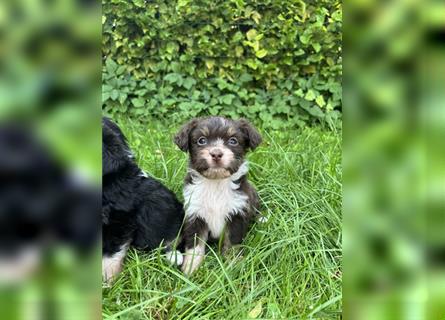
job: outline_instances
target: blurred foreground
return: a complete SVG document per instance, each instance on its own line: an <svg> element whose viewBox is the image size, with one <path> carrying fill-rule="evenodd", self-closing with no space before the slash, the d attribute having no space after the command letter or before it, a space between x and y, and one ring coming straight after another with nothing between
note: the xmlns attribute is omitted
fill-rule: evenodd
<svg viewBox="0 0 445 320"><path fill-rule="evenodd" d="M0 319L96 319L100 317L101 288L99 232L101 157L100 112L100 51L101 19L99 3L84 1L7 1L0 2Z"/></svg>
<svg viewBox="0 0 445 320"><path fill-rule="evenodd" d="M445 167L443 138L445 134L445 8L444 1L404 1L383 2L371 1L349 3L344 10L345 29L344 124L344 236L343 240L344 260L344 319L445 319Z"/></svg>

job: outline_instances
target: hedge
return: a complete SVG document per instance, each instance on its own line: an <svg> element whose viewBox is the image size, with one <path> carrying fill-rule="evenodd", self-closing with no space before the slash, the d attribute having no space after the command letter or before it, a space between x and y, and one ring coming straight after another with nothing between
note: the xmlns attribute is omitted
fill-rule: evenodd
<svg viewBox="0 0 445 320"><path fill-rule="evenodd" d="M342 70L341 45L342 17L341 2L337 0L302 1L298 0L235 0L225 1L203 0L108 0L103 3L103 109L106 114L120 114L141 118L160 118L178 122L199 115L218 114L236 118L243 117L263 122L266 127L280 128L317 122L338 125L341 114L341 74Z"/></svg>

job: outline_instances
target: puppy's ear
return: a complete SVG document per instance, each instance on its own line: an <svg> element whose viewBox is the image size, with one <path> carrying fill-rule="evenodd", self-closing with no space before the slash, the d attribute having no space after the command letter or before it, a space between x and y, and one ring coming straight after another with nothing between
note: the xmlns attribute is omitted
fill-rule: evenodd
<svg viewBox="0 0 445 320"><path fill-rule="evenodd" d="M189 149L190 132L196 127L199 121L198 119L193 119L181 127L181 128L175 136L174 138L174 142L182 151L187 152Z"/></svg>
<svg viewBox="0 0 445 320"><path fill-rule="evenodd" d="M246 136L247 142L248 147L252 150L253 150L261 144L262 140L262 138L258 131L245 119L239 119L238 122L239 125L241 130L244 134Z"/></svg>
<svg viewBox="0 0 445 320"><path fill-rule="evenodd" d="M128 156L130 152L124 142L112 131L108 128L104 126L102 133L102 170L103 176L112 173L116 172L126 165L129 160Z"/></svg>

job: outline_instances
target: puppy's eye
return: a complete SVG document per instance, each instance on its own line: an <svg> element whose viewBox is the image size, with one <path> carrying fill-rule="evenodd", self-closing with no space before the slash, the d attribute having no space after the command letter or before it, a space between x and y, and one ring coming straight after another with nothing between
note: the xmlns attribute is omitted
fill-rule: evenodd
<svg viewBox="0 0 445 320"><path fill-rule="evenodd" d="M197 144L201 146L206 145L207 143L207 138L203 137L201 137L197 140Z"/></svg>
<svg viewBox="0 0 445 320"><path fill-rule="evenodd" d="M234 137L233 137L228 140L228 144L234 146L238 145L238 140Z"/></svg>

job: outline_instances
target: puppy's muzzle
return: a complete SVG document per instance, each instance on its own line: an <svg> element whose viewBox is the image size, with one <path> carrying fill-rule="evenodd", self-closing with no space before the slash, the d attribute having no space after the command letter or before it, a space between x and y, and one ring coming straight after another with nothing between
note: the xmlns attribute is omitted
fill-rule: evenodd
<svg viewBox="0 0 445 320"><path fill-rule="evenodd" d="M218 163L222 158L224 154L222 150L218 148L212 148L209 152L210 155L212 159L215 163Z"/></svg>

